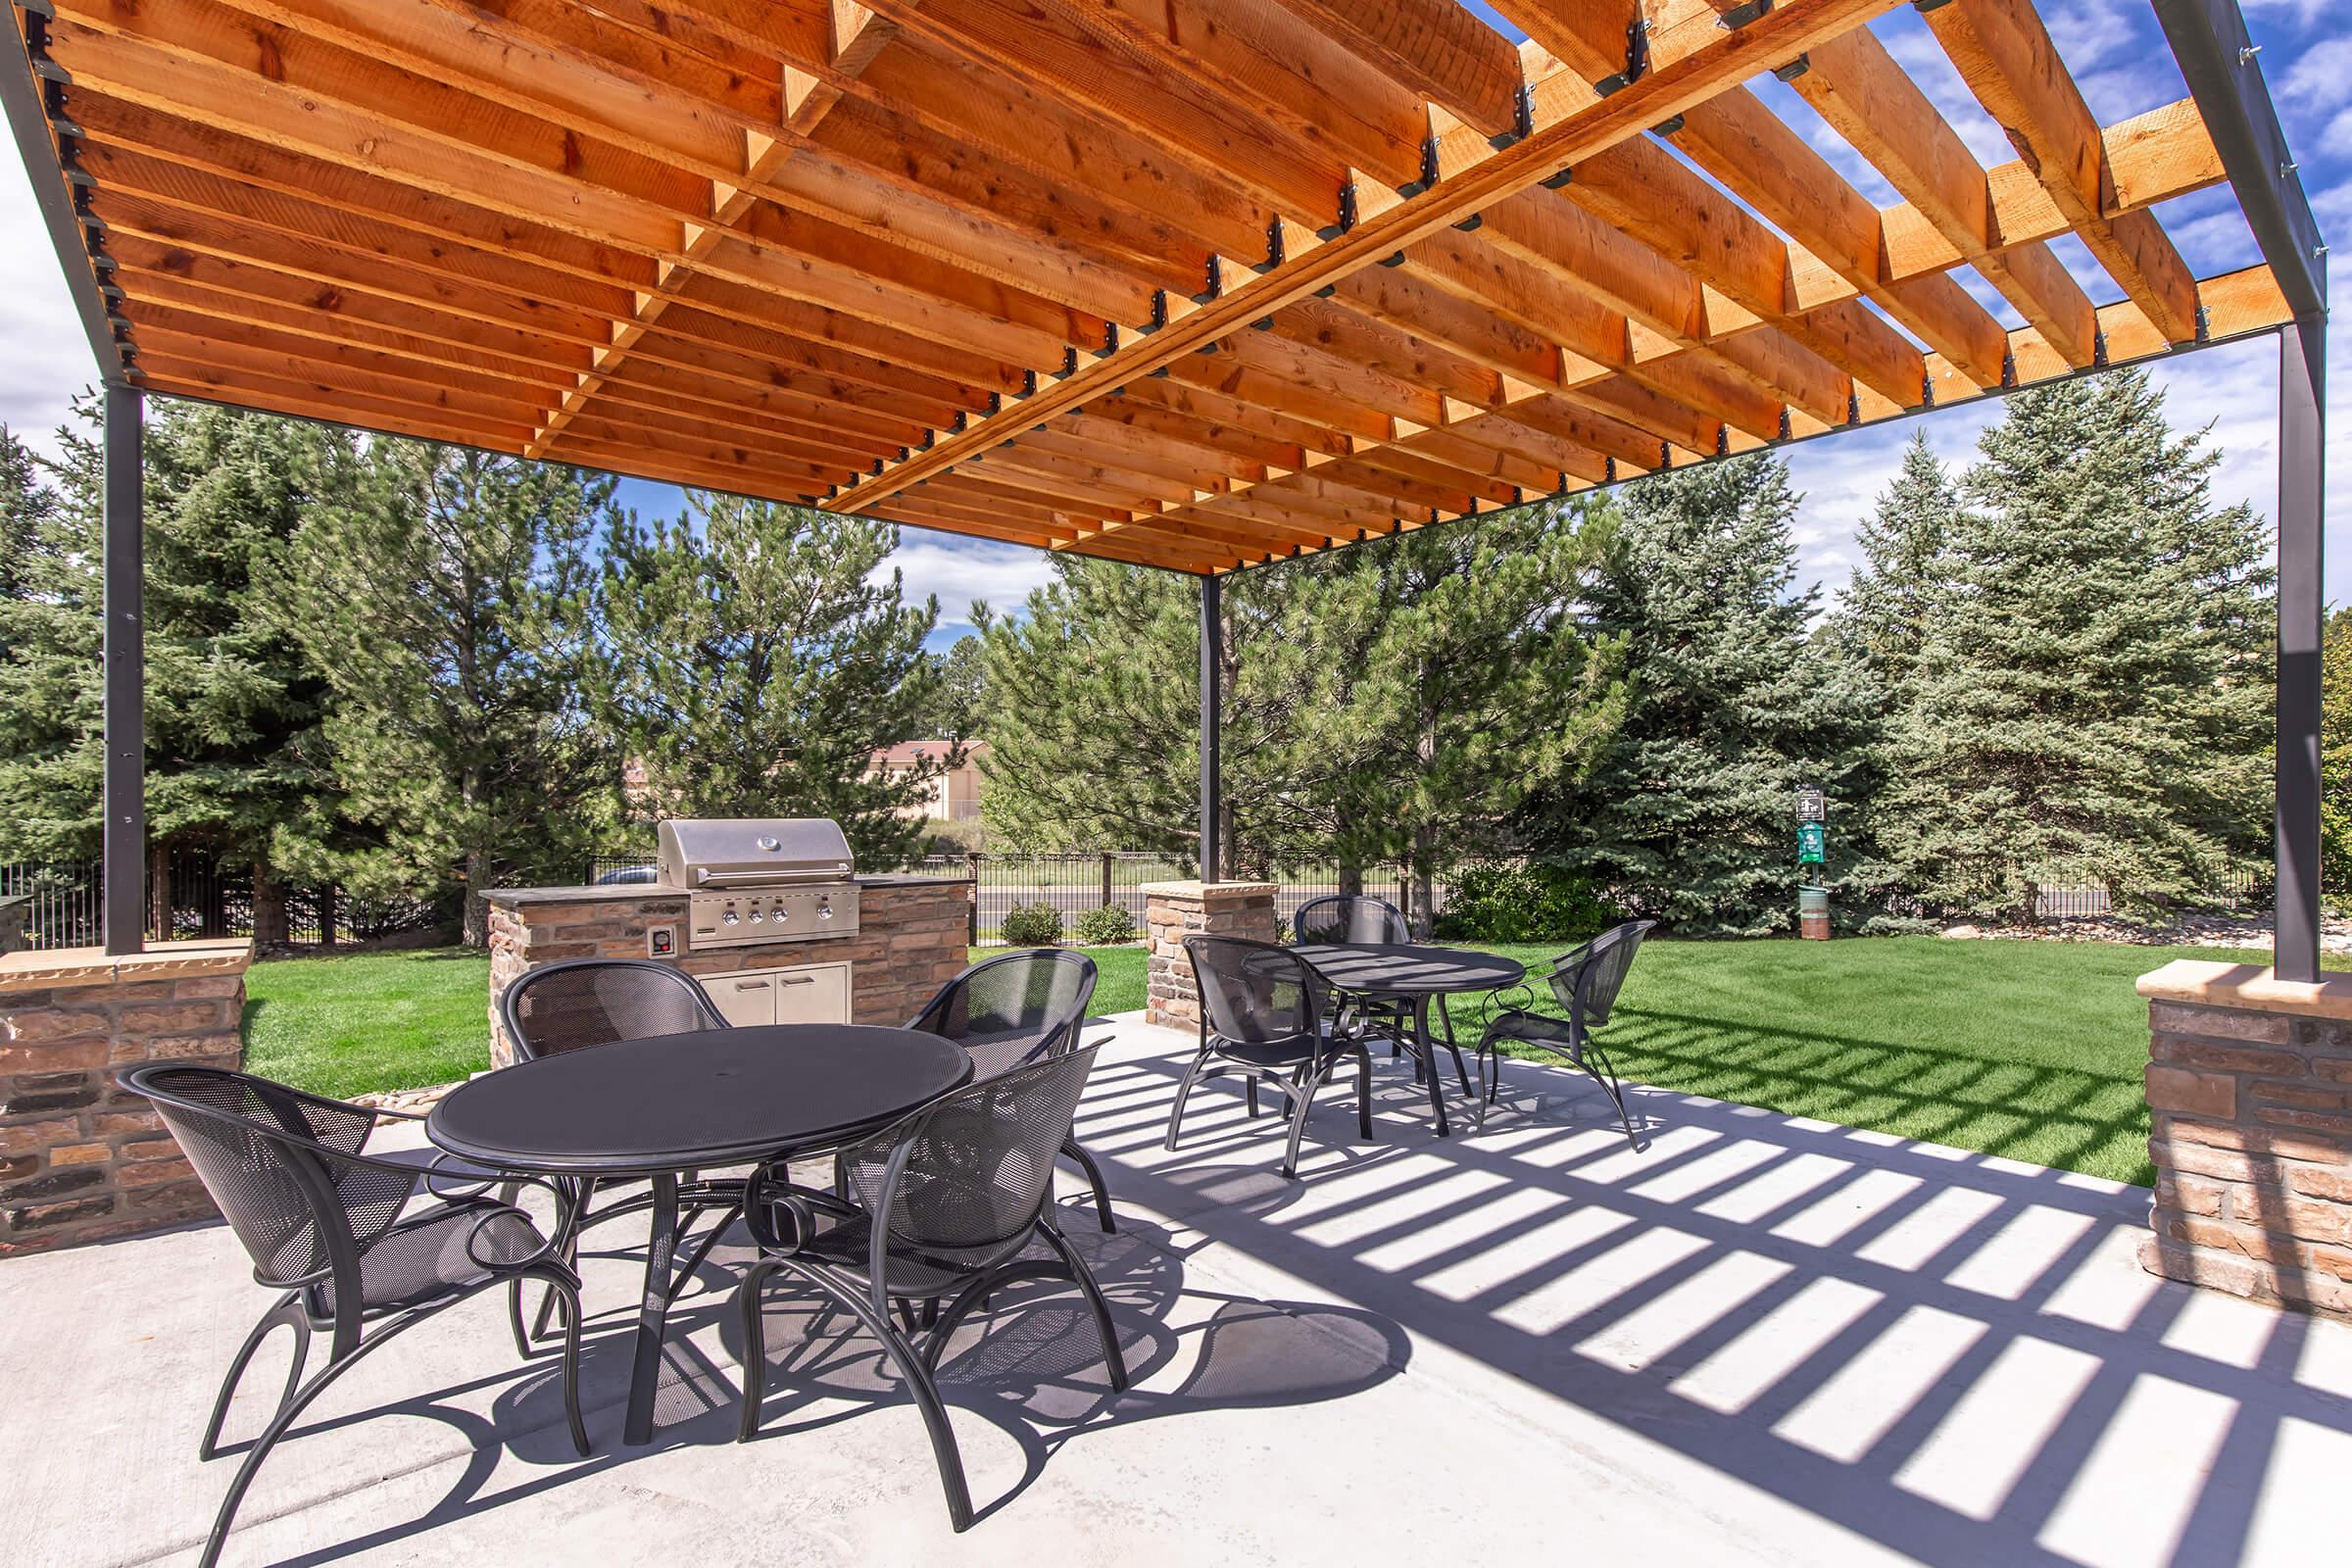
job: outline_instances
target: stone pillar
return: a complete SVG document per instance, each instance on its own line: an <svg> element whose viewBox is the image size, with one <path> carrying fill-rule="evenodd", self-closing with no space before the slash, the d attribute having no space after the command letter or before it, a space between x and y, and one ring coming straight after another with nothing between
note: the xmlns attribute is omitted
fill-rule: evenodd
<svg viewBox="0 0 2352 1568"><path fill-rule="evenodd" d="M2141 1264L2153 1273L2261 1300L2352 1319L2352 974L2312 984L2281 981L2269 968L2182 959L2139 979L2137 990L2150 999L2152 1045L2145 1082L2152 1122L2151 1156L2158 1174L2150 1236L2141 1241Z"/></svg>
<svg viewBox="0 0 2352 1568"><path fill-rule="evenodd" d="M113 1072L145 1061L174 1059L236 1069L243 1060L240 1028L249 941L196 941L159 943L140 955L109 956L96 948L17 952L0 958L0 1256L132 1234L214 1214L214 1206L163 1122L146 1102L115 1085Z"/></svg>
<svg viewBox="0 0 2352 1568"><path fill-rule="evenodd" d="M1144 887L1149 966L1146 1018L1149 1023L1182 1027L1196 1027L1200 1015L1194 972L1182 940L1193 934L1232 935L1269 942L1280 940L1273 882L1183 882L1150 884Z"/></svg>

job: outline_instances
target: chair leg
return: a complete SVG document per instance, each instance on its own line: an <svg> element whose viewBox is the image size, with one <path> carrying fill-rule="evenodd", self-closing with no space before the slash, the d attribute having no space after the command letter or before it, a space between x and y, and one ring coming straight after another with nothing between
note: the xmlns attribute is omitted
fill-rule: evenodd
<svg viewBox="0 0 2352 1568"><path fill-rule="evenodd" d="M584 1460L592 1455L579 1401L579 1370L583 1309L578 1291L570 1282L552 1273L534 1274L547 1285L547 1298L562 1305L564 1328L563 1362L563 1387L568 1425L577 1454ZM517 1276L513 1299L515 1327L520 1327L520 1288L522 1276ZM522 1353L526 1360L532 1353L525 1345Z"/></svg>
<svg viewBox="0 0 2352 1568"><path fill-rule="evenodd" d="M1359 1042L1354 1048L1357 1069L1357 1102L1360 1136L1368 1143L1373 1137L1371 1118L1371 1062L1368 1049Z"/></svg>
<svg viewBox="0 0 2352 1568"><path fill-rule="evenodd" d="M1081 1166L1092 1188L1099 1224L1103 1234L1116 1234L1116 1227L1106 1185L1098 1162L1073 1137L1065 1142L1062 1152Z"/></svg>
<svg viewBox="0 0 2352 1568"><path fill-rule="evenodd" d="M1106 1368L1113 1392L1124 1392L1129 1386L1129 1376L1105 1299L1090 1269L1057 1227L1047 1221L1039 1226L1050 1244L1065 1264L1092 1311L1103 1351Z"/></svg>
<svg viewBox="0 0 2352 1568"><path fill-rule="evenodd" d="M757 1433L764 1390L766 1365L761 1293L767 1281L780 1266L769 1259L756 1263L748 1272L738 1291L738 1305L745 1348L742 1360L745 1383L738 1432L738 1443L749 1443Z"/></svg>
<svg viewBox="0 0 2352 1568"><path fill-rule="evenodd" d="M871 1300L831 1277L826 1272L794 1259L778 1259L777 1263L796 1277L805 1280L852 1310L883 1345L917 1404L928 1431L954 1529L959 1534L971 1527L974 1514L956 1442L934 1384L915 1349Z"/></svg>
<svg viewBox="0 0 2352 1568"><path fill-rule="evenodd" d="M1254 1119L1259 1115L1259 1103L1256 1080L1252 1077L1245 1079L1245 1087L1248 1118Z"/></svg>
<svg viewBox="0 0 2352 1568"><path fill-rule="evenodd" d="M1203 1052L1197 1055L1181 1082L1171 1112L1169 1124L1163 1143L1163 1149L1168 1152L1176 1151L1182 1116L1190 1095L1213 1058Z"/></svg>
<svg viewBox="0 0 2352 1568"><path fill-rule="evenodd" d="M1445 1000L1440 997L1435 1005L1444 1033L1445 1041L1456 1068L1458 1081L1465 1098L1474 1094L1450 1019L1450 1014Z"/></svg>
<svg viewBox="0 0 2352 1568"><path fill-rule="evenodd" d="M220 1435L236 1389L258 1348L274 1328L284 1324L294 1330L295 1344L287 1380L279 1401L281 1410L300 1386L308 1357L312 1330L298 1292L283 1298L259 1320L232 1360L199 1446L199 1460L209 1461L217 1455Z"/></svg>
<svg viewBox="0 0 2352 1568"><path fill-rule="evenodd" d="M564 1232L558 1254L563 1262L576 1271L579 1235L599 1179L591 1176L576 1179L568 1211L559 1216L559 1225ZM551 1290L543 1296L530 1338L536 1341L546 1336L556 1302L554 1294Z"/></svg>
<svg viewBox="0 0 2352 1568"><path fill-rule="evenodd" d="M1296 1167L1306 1119L1312 1105L1314 1092L1324 1081L1325 1073L1319 1070L1297 1095L1281 1173L1285 1179L1296 1179Z"/></svg>

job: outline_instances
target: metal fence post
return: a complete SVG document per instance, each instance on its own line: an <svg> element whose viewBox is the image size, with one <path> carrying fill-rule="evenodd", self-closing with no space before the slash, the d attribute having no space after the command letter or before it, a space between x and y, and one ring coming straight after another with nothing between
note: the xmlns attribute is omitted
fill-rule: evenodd
<svg viewBox="0 0 2352 1568"><path fill-rule="evenodd" d="M967 852L966 858L968 875L971 885L970 901L967 915L967 947L977 947L979 938L981 855L977 852Z"/></svg>

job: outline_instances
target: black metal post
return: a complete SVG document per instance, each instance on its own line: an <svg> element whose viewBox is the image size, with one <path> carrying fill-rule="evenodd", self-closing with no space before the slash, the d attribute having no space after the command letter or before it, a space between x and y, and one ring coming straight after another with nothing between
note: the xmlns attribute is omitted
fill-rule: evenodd
<svg viewBox="0 0 2352 1568"><path fill-rule="evenodd" d="M2313 982L2320 978L2321 923L2321 768L2325 417L2325 317L2312 316L2280 329L2277 634L2275 970L2280 979Z"/></svg>
<svg viewBox="0 0 2352 1568"><path fill-rule="evenodd" d="M102 658L104 670L103 767L103 942L108 955L137 954L143 950L145 864L144 755L142 397L134 387L112 382L104 388L103 613Z"/></svg>
<svg viewBox="0 0 2352 1568"><path fill-rule="evenodd" d="M1219 819L1221 808L1221 579L1211 574L1200 577L1200 871L1202 882L1221 881L1221 847L1219 841Z"/></svg>

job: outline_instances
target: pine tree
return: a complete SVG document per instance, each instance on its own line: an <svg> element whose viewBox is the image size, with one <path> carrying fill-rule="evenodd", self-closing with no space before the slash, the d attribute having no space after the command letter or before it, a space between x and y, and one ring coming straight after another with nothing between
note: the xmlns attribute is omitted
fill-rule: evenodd
<svg viewBox="0 0 2352 1568"><path fill-rule="evenodd" d="M983 639L975 633L967 633L931 661L939 681L938 696L924 726L935 737L962 741L983 735L986 701ZM985 614L984 604L974 607Z"/></svg>
<svg viewBox="0 0 2352 1568"><path fill-rule="evenodd" d="M1897 703L1910 681L1940 581L1940 560L1960 506L1958 486L1919 432L1906 445L1899 469L1856 533L1865 562L1853 574L1826 627L1829 644L1867 672L1884 700Z"/></svg>
<svg viewBox="0 0 2352 1568"><path fill-rule="evenodd" d="M897 543L896 527L799 508L690 492L691 515L643 527L632 518L615 522L608 537L601 592L605 636L591 675L598 725L645 769L650 799L661 815L823 816L840 822L859 862L873 868L900 865L919 851L919 805L931 778L959 761L961 753L944 753L894 778L869 771L875 752L922 734L939 706L941 678L922 645L937 620L936 601L907 605L899 572L876 575Z"/></svg>
<svg viewBox="0 0 2352 1568"><path fill-rule="evenodd" d="M316 849L306 869L370 896L462 893L466 941L486 941L486 893L508 875L558 875L576 850L584 801L617 777L616 761L594 744L576 704L589 623L587 539L612 510L613 480L419 442L378 438L325 451L318 501L308 510L274 592L282 623L331 685L334 702L324 729L345 797L339 813L373 836L368 848Z"/></svg>
<svg viewBox="0 0 2352 1568"><path fill-rule="evenodd" d="M2352 608L2337 608L2328 614L2322 646L2323 734L2322 765L2323 885L2340 899L2344 890L2352 887Z"/></svg>
<svg viewBox="0 0 2352 1568"><path fill-rule="evenodd" d="M1608 511L1577 502L1417 530L1276 568L1290 625L1268 674L1278 688L1296 694L1287 771L1297 782L1286 802L1298 815L1292 838L1336 850L1345 865L1395 860L1405 871L1411 918L1426 932L1435 877L1450 865L1502 848L1500 824L1535 791L1572 779L1592 762L1622 719L1626 692L1617 677L1621 643L1590 641L1575 612L1609 540Z"/></svg>
<svg viewBox="0 0 2352 1568"><path fill-rule="evenodd" d="M2176 440L2163 419L2163 398L2137 370L2021 393L1980 443L1981 461L1968 472L1910 698L1894 721L1878 837L1899 879L1934 908L2033 918L2041 867L2054 862L2108 886L2122 907L2180 904L2208 888L2213 864L2234 845L2257 840L2268 787L2272 608L2266 529L2244 506L2215 510L2207 488L2217 457L2198 434Z"/></svg>
<svg viewBox="0 0 2352 1568"><path fill-rule="evenodd" d="M1867 727L1868 698L1845 665L1818 655L1808 635L1819 590L1797 590L1790 521L1797 504L1780 459L1753 457L1648 477L1625 490L1615 543L1587 601L1593 626L1625 637L1634 697L1617 737L1589 775L1547 795L1529 815L1530 835L1606 884L1619 905L1690 932L1758 935L1791 925L1794 863L1793 798L1800 787L1823 786L1835 801L1844 799Z"/></svg>
<svg viewBox="0 0 2352 1568"><path fill-rule="evenodd" d="M47 524L56 508L56 498L42 474L37 460L27 446L5 425L0 425L0 600L19 600L30 593L39 567L38 559L49 547L51 537Z"/></svg>
<svg viewBox="0 0 2352 1568"><path fill-rule="evenodd" d="M277 621L266 583L276 573L309 500L306 480L325 432L295 420L157 399L145 433L145 702L148 830L152 855L190 850L253 870L256 937L266 945L284 940L282 882L273 874L274 840L316 811L323 784L317 733L325 688ZM0 764L0 798L17 823L16 851L60 856L91 853L99 833L102 673L98 660L101 459L84 407L80 422L62 431L56 490L14 478L0 503L29 522L18 592L0 616L9 653L0 674L0 737L9 760Z"/></svg>

